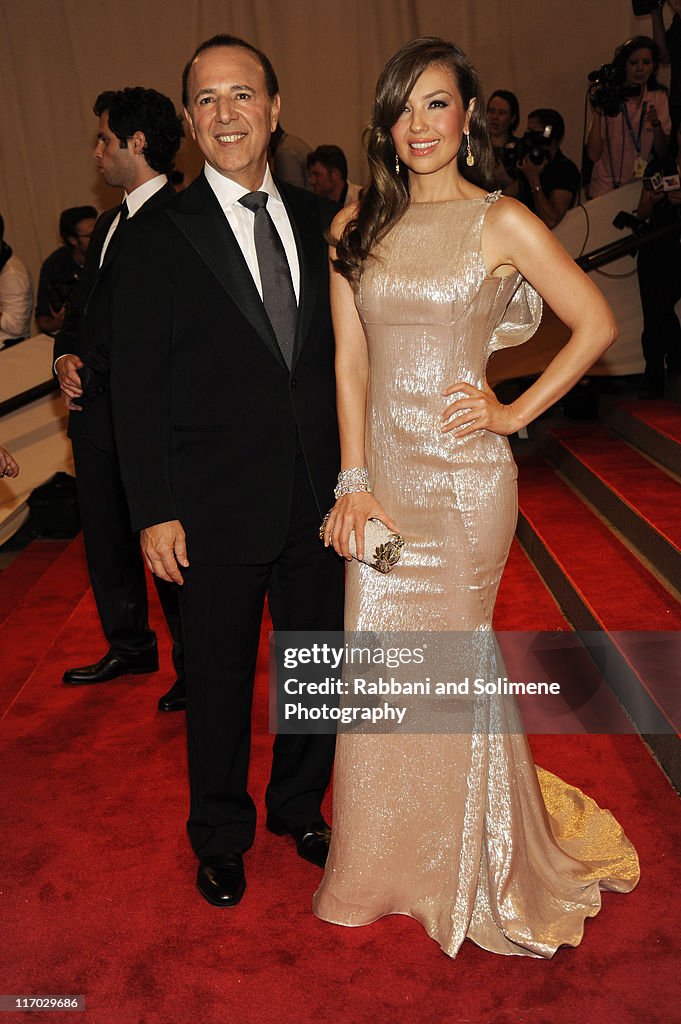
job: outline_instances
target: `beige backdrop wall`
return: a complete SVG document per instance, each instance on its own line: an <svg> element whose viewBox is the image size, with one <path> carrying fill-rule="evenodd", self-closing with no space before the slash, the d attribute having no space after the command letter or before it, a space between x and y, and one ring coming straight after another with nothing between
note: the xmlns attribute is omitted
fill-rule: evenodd
<svg viewBox="0 0 681 1024"><path fill-rule="evenodd" d="M634 19L629 0L303 0L0 0L0 209L6 220L6 238L36 276L41 261L58 243L56 224L61 208L92 202L101 210L119 201L117 194L98 180L91 158L96 122L91 110L95 96L104 89L135 85L158 88L180 105L180 70L197 43L216 32L230 32L247 38L269 54L280 76L283 125L313 145L335 141L348 153L352 178L362 180L365 174L360 133L368 114L375 80L387 57L403 42L417 35L438 34L459 42L478 66L487 91L504 86L519 95L523 115L534 106L554 106L563 112L569 127L564 150L577 161L581 148L586 73L610 57L615 45L634 33L650 33L650 18ZM200 165L191 142L185 142L177 165L192 175Z"/></svg>

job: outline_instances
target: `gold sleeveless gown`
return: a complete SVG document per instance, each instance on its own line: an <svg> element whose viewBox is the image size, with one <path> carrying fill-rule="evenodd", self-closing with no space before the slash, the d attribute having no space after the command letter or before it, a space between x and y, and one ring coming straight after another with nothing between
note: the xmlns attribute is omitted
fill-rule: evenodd
<svg viewBox="0 0 681 1024"><path fill-rule="evenodd" d="M313 900L314 913L323 920L348 926L366 925L387 914L404 914L419 920L447 954L454 957L465 937L496 953L550 957L561 944L578 945L586 919L599 912L601 888L630 891L639 875L637 854L610 813L550 773L535 766L512 698L501 698L509 731L430 735L339 735L334 777L332 842L324 878ZM540 324L541 299L517 273L502 279L488 277L480 249L484 216L497 193L475 200L413 204L367 261L357 299L370 353L370 383L367 410L367 458L376 496L396 521L407 542L402 559L388 577L353 561L347 570L346 631L489 631L498 587L514 531L517 511L516 470L507 439L484 430L460 441L439 432L439 418L447 401L440 391L460 379L482 387L488 357L497 348L526 342Z"/></svg>

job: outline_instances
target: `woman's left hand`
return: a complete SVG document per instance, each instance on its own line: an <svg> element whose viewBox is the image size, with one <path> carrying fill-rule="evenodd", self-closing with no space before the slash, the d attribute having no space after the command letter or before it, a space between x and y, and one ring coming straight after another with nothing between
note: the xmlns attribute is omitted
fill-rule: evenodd
<svg viewBox="0 0 681 1024"><path fill-rule="evenodd" d="M447 396L462 392L465 397L458 398L446 407L441 417L441 433L452 432L456 438L462 438L482 429L506 436L517 431L522 425L514 414L511 406L501 404L486 380L483 391L466 382L460 381L444 389L442 395Z"/></svg>

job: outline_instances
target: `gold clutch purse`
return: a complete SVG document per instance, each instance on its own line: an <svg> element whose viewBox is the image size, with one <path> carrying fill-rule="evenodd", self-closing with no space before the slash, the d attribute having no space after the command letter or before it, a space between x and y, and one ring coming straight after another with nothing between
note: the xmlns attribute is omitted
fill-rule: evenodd
<svg viewBox="0 0 681 1024"><path fill-rule="evenodd" d="M380 520L376 518L371 518L366 521L364 537L364 557L361 561L385 575L391 571L400 558L405 544L404 538L399 534L393 532ZM353 558L357 557L354 531L350 534L349 545L350 552ZM322 540L327 520L330 513L327 513L319 529L319 535Z"/></svg>

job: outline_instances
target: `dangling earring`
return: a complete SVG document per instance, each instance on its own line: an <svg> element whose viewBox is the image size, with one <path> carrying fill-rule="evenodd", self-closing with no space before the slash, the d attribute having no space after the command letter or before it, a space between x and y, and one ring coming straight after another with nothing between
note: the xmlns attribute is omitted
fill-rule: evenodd
<svg viewBox="0 0 681 1024"><path fill-rule="evenodd" d="M395 171L396 175L400 176L400 164L398 156L396 152L395 157Z"/></svg>
<svg viewBox="0 0 681 1024"><path fill-rule="evenodd" d="M475 159L472 150L469 133L466 132L465 135L467 155L466 156L466 163L468 167L472 167L475 163Z"/></svg>

